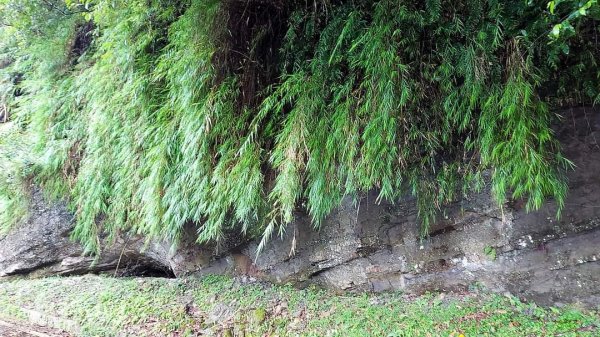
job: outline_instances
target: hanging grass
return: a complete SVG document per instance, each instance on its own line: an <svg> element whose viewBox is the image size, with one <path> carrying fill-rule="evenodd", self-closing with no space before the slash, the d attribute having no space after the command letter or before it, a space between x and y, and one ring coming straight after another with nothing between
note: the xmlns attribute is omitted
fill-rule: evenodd
<svg viewBox="0 0 600 337"><path fill-rule="evenodd" d="M219 241L229 231L263 237L261 248L274 233L283 233L299 209L307 210L316 226L346 198L358 199L365 191L378 190L380 199L395 202L412 193L416 198L424 235L444 204L458 199L487 183L482 174L490 171L489 184L499 204L510 198L525 198L528 210L538 209L549 196L562 206L567 190L564 174L572 165L563 155L550 127L561 120L552 112L562 104L589 104L598 97L598 46L593 38L597 32L598 5L593 1L582 10L575 1L565 1L549 9L547 1L339 1L191 1L51 1L40 7L35 0L21 2L3 0L0 9L3 21L12 17L11 29L0 28L18 42L1 46L4 52L16 50L17 62L2 74L20 73L24 80L16 85L22 93L15 102L18 136L15 142L23 144L33 159L17 167L21 177L31 177L52 196L68 199L78 219L72 236L83 243L89 252L100 253L99 237L125 231L178 242L187 223L198 226L198 242ZM4 200L16 200L17 189L0 188ZM552 28L561 24L558 34ZM7 141L0 148L11 148Z"/></svg>

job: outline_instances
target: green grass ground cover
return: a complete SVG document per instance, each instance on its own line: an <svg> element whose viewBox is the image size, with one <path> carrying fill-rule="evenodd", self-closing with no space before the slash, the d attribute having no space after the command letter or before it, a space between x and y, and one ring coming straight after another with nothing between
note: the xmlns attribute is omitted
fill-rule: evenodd
<svg viewBox="0 0 600 337"><path fill-rule="evenodd" d="M223 277L208 277L201 279L112 278L99 276L0 281L0 318L23 320L30 319L32 311L56 317L76 336L256 336L383 336L390 337L413 336L597 336L600 332L600 317L598 311L587 311L575 308L543 308L531 303L524 303L513 297L480 292L427 294L419 297L410 297L400 293L372 294L338 294L313 288L300 290L287 286L269 286L256 283L243 285L239 280Z"/></svg>

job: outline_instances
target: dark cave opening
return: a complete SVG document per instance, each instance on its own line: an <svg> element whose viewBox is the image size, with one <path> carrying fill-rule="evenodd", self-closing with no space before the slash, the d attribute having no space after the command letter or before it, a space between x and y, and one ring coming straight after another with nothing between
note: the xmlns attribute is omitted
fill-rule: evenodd
<svg viewBox="0 0 600 337"><path fill-rule="evenodd" d="M116 277L138 277L161 278L177 278L171 267L162 264L158 262L144 259L131 259L126 261L122 261L117 267L113 269L113 275Z"/></svg>

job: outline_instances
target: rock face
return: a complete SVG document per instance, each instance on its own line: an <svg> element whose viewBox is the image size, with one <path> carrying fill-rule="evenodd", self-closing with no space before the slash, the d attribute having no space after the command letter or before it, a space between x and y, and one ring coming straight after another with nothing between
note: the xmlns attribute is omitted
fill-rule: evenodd
<svg viewBox="0 0 600 337"><path fill-rule="evenodd" d="M74 221L73 216L62 203L48 204L44 199L40 190L33 188L28 219L4 237L0 237L0 277L6 276L30 274L36 276L81 274L91 272L103 272L112 271L118 273L118 269L131 271L137 268L154 273L163 273L167 276L171 272L165 262L169 259L168 250L161 245L153 244L145 247L144 242L141 238L131 237L128 241L118 238L114 244L108 245L101 256L97 259L83 255L83 249L79 244L69 240L70 233L73 229Z"/></svg>
<svg viewBox="0 0 600 337"><path fill-rule="evenodd" d="M19 275L27 275L38 277L53 275L75 275L87 273L109 273L121 276L133 275L144 276L163 276L170 277L206 268L213 259L219 256L218 251L227 252L233 248L229 246L215 247L200 247L195 242L195 229L190 227L186 228L189 232L175 250L170 242L148 242L143 238L138 236L124 235L110 241L104 239L102 245L102 254L97 257L85 256L81 245L68 239L74 227L74 216L68 210L64 203L48 203L40 190L32 186L28 219L4 236L0 236L0 277ZM242 240L238 238L232 238L227 242L238 243Z"/></svg>
<svg viewBox="0 0 600 337"><path fill-rule="evenodd" d="M383 291L397 289L412 293L419 293L430 290L456 290L480 286L553 305L576 302L592 307L600 305L600 166L600 111L578 108L563 113L565 120L557 135L562 142L565 155L576 164L577 169L569 173L570 192L560 221L555 219L556 207L551 201L541 211L526 213L518 200L499 207L487 192L482 193L448 206L440 220L432 226L430 236L421 242L414 200L407 199L395 204L376 204L376 192L364 196L355 206L350 200L328 217L319 231L313 230L308 216L298 213L296 222L289 226L285 237L272 240L255 262L256 241L245 242L242 238L227 240L233 246L221 248L218 255L214 247L199 247L192 241L181 243L176 251L167 243L151 243L146 246L141 238L117 239L116 244L107 247L100 260L90 268L91 258L81 257L81 247L67 239L73 224L73 218L62 205L47 206L36 191L33 195L33 210L28 221L0 241L0 275L36 273L40 275L57 274L73 274L115 269L117 265L169 271L177 275L186 274L233 273L278 282L291 282L299 285L315 283L334 289L356 291ZM296 254L289 254L293 246ZM192 239L194 228L189 228Z"/></svg>
<svg viewBox="0 0 600 337"><path fill-rule="evenodd" d="M408 199L396 204L375 204L376 194L366 195L355 208L350 201L327 218L320 231L312 230L309 218L300 214L283 239L273 240L253 265L257 242L252 242L226 257L213 261L210 267L197 271L198 274L232 271L277 282L316 283L338 290L379 291L398 289L412 293L419 293L430 290L457 290L480 284L496 291L509 292L547 305L578 302L586 306L594 307L600 304L600 189L600 111L580 108L564 112L565 122L556 134L562 142L565 155L575 163L576 169L568 174L570 190L561 219L556 221L556 205L550 202L537 212L527 213L518 201L499 207L492 199L489 193L481 193L446 208L442 220L432 226L430 236L424 241L419 240L419 228L414 200ZM289 254L294 241L296 245L294 255Z"/></svg>

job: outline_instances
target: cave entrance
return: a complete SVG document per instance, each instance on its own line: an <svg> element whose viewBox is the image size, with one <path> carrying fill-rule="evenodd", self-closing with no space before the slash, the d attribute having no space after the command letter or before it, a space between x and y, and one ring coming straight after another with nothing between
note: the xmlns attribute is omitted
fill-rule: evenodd
<svg viewBox="0 0 600 337"><path fill-rule="evenodd" d="M122 261L111 271L114 277L138 277L161 278L176 278L176 275L170 266L166 266L156 261L141 259L129 259L125 261Z"/></svg>

